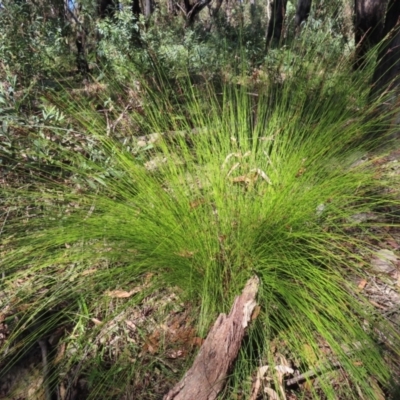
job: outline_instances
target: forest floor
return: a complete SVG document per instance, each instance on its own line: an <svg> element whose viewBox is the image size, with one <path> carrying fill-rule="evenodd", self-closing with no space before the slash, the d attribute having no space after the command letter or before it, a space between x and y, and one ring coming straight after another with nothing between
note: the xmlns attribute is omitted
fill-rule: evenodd
<svg viewBox="0 0 400 400"><path fill-rule="evenodd" d="M131 399L161 399L189 367L203 340L196 333L193 311L190 305L182 303L178 300L178 294L174 288L167 288L162 291L146 298L139 307L126 308L124 312L105 324L98 336L98 340L114 355L125 348L130 342L135 344L142 350L137 355L142 365L147 365L146 372L132 379L132 395L128 397L120 397L110 391L110 398ZM371 270L370 278L357 281L356 285L374 307L375 311L400 326L400 230L383 224L380 232L371 232L370 245L377 256L364 262ZM0 398L10 400L50 400L46 397L43 373L44 361L43 347L39 343L31 349L0 379ZM306 399L311 391L318 391L318 371L304 371L294 367L295 363L290 354L285 354L284 343L275 343L276 364L289 368L291 372L282 378L282 388L287 400ZM359 162L371 161L376 171L375 175L376 179L400 174L400 147L384 155L365 155ZM57 400L75 400L87 398L89 389L85 377L75 376L72 370L70 376L66 376L57 387ZM68 332L68 327L63 326L47 339L54 362L64 357L67 350L59 339ZM5 318L10 316L8 309L1 309L0 314L0 342L7 340L9 333ZM339 393L341 382L346 381L346 376L339 366L334 366L324 374L331 374ZM0 167L0 185L14 184L18 178L13 172L6 172L5 167ZM131 288L130 292L118 291L109 292L109 296L122 301L134 295L141 288ZM357 214L352 217L356 221L374 220L379 217L372 212ZM234 399L252 400L264 398L274 398L263 393L259 392L250 398L239 392ZM388 398L379 386L375 384L377 398ZM253 386L257 383L262 387L262 382L257 382L257 370L249 379ZM101 324L100 319L92 318L93 326ZM0 291L0 303L2 297L10 295L4 291ZM388 339L381 335L383 348ZM391 210L391 214L399 214L400 210ZM377 242L374 238L379 236L385 239ZM394 188L387 187L388 192ZM5 219L0 225L6 223Z"/></svg>

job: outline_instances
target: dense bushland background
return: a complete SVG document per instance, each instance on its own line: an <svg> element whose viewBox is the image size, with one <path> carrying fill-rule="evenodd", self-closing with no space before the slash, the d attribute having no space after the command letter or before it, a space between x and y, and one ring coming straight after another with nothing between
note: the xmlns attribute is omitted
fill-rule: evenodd
<svg viewBox="0 0 400 400"><path fill-rule="evenodd" d="M400 9L397 1L266 1L127 1L3 0L0 9L0 397L10 399L161 399L186 371L217 315L228 310L250 276L256 274L261 281L257 313L220 399L361 399L397 398L399 367L399 259L396 255L400 245L397 147L399 45L400 35L397 26Z"/></svg>

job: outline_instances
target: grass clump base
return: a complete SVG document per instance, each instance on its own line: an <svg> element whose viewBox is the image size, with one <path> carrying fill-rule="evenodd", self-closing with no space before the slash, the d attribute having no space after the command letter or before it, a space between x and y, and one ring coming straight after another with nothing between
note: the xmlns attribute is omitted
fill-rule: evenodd
<svg viewBox="0 0 400 400"><path fill-rule="evenodd" d="M136 131L115 134L106 118L89 104L72 102L67 97L52 99L65 112L71 128L89 138L93 152L77 151L79 139L68 147L49 140L47 153L42 153L43 164L48 166L51 153L52 173L16 191L3 189L5 205L12 206L13 218L4 227L1 264L3 290L9 294L4 305L12 316L6 320L11 332L3 347L1 363L13 364L41 339L53 337L57 327L61 333L54 342L49 386L55 387L64 379L84 379L87 398L123 398L134 390L139 398L154 398L167 388L139 387L140 376L149 381L155 369L177 381L182 362L171 369L166 358L167 341L156 349L148 343L155 325L146 329L139 311L146 305L164 314L185 315L191 326L188 335L204 337L219 312L227 312L248 278L256 273L262 283L259 295L260 312L250 331L222 398L251 393L249 378L260 365L278 366L285 360L300 371L340 365L341 384L327 372L319 376L317 385L310 384L306 396L316 398L377 399L390 382L399 337L394 327L375 311L356 284L370 272L368 262L375 252L370 240L379 240L381 226L397 227L392 211L399 206L395 192L386 190L398 183L376 178L373 163L360 157L366 153L362 139L384 123L385 117L364 118L374 107L367 105L367 94L362 84L365 77L350 79L346 63L332 71L314 73L309 81L311 70L286 76L282 82L264 82L255 94L248 85L226 83L221 91L210 84L192 85L189 78L173 84L161 77L151 90L143 80L141 113L119 110L116 114ZM130 315L134 315L136 338L122 344L114 331ZM268 386L278 393L283 380L272 373ZM374 219L361 221L355 216L372 212ZM154 138L144 145L132 135ZM380 136L369 148L379 145L386 139ZM135 151L126 145L128 138L135 143Z"/></svg>

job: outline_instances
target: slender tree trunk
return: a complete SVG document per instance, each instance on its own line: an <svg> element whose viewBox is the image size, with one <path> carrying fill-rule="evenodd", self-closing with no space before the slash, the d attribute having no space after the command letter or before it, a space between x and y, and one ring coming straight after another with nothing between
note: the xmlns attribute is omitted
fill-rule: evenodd
<svg viewBox="0 0 400 400"><path fill-rule="evenodd" d="M133 0L132 3L132 12L135 16L139 16L141 12L140 1L141 0Z"/></svg>
<svg viewBox="0 0 400 400"><path fill-rule="evenodd" d="M385 36L399 23L400 9L400 2L397 0L389 0L387 10L384 28L383 32L383 36Z"/></svg>
<svg viewBox="0 0 400 400"><path fill-rule="evenodd" d="M135 28L131 27L131 37L130 41L134 47L142 47L143 45L141 38L140 31L139 27L137 25ZM141 8L140 0L132 0L131 6L132 6L131 10L134 17L134 20L137 21L139 20L139 17L142 11Z"/></svg>
<svg viewBox="0 0 400 400"><path fill-rule="evenodd" d="M186 15L191 11L192 5L190 1L191 0L184 0L184 7Z"/></svg>
<svg viewBox="0 0 400 400"><path fill-rule="evenodd" d="M257 19L257 7L256 0L250 0L250 18L252 29L255 29L255 27ZM259 18L258 19L259 21Z"/></svg>
<svg viewBox="0 0 400 400"><path fill-rule="evenodd" d="M229 25L231 24L232 20L232 16L233 6L234 0L225 0L224 6L223 8L225 13L226 21Z"/></svg>
<svg viewBox="0 0 400 400"><path fill-rule="evenodd" d="M149 18L151 15L153 11L153 1L151 0L144 0L144 16L147 18Z"/></svg>
<svg viewBox="0 0 400 400"><path fill-rule="evenodd" d="M357 47L354 68L357 69L362 68L365 64L366 59L365 58L368 51L370 49L381 41L383 32L385 13L387 0L355 0L355 43Z"/></svg>
<svg viewBox="0 0 400 400"><path fill-rule="evenodd" d="M167 6L168 14L173 15L175 16L177 13L177 8L175 4L174 0L167 0Z"/></svg>
<svg viewBox="0 0 400 400"><path fill-rule="evenodd" d="M287 0L274 0L271 5L271 17L268 26L266 40L267 38L267 46L269 45L272 39L273 39L279 42L280 41L282 32L284 19L286 14L286 10Z"/></svg>
<svg viewBox="0 0 400 400"><path fill-rule="evenodd" d="M308 17L310 13L312 2L312 0L298 0L296 8L295 23L297 29L299 29L302 22L307 20Z"/></svg>
<svg viewBox="0 0 400 400"><path fill-rule="evenodd" d="M193 24L195 18L200 12L202 10L211 3L212 0L198 0L192 4L189 0L184 0L184 4L186 16L186 25L187 27Z"/></svg>
<svg viewBox="0 0 400 400"><path fill-rule="evenodd" d="M89 71L89 67L86 59L85 48L85 34L83 33L78 33L75 41L77 49L77 59L76 57L78 73L85 77L88 75Z"/></svg>
<svg viewBox="0 0 400 400"><path fill-rule="evenodd" d="M400 86L400 0L389 0L388 8L383 33L384 36L388 35L387 39L387 43L383 46L378 58L378 62L374 73L373 82L373 87L371 91L371 96L374 97L386 90L390 90L396 87Z"/></svg>

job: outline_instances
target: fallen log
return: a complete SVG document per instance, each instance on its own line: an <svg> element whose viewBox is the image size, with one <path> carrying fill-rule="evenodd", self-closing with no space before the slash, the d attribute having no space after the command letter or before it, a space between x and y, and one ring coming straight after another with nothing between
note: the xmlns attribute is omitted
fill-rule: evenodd
<svg viewBox="0 0 400 400"><path fill-rule="evenodd" d="M214 400L223 388L227 375L235 360L239 351L246 328L250 322L253 311L256 305L256 297L259 285L259 277L253 276L246 284L241 295L235 298L234 303L228 316L225 314L220 314L210 331L193 363L192 367L188 370L180 382L175 385L164 398L164 400Z"/></svg>

